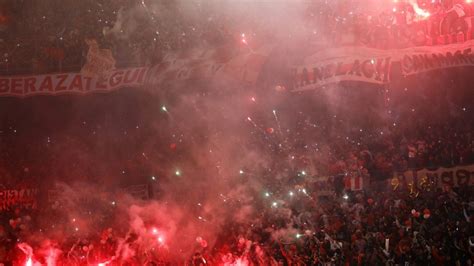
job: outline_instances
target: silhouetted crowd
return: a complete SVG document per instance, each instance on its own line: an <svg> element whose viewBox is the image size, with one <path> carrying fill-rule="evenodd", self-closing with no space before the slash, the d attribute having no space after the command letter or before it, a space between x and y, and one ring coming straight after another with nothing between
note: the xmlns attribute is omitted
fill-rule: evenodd
<svg viewBox="0 0 474 266"><path fill-rule="evenodd" d="M169 250L162 238L151 248L139 241L138 232L113 225L118 219L114 202L84 204L92 211L82 213L100 220L90 235L74 234L80 229L70 226L63 235L63 227L75 222L63 216L59 201L50 201L46 192L38 198L38 206L32 210L13 205L0 213L0 263L13 266L26 261L17 244L27 240L34 250L41 250L42 245L56 248L58 265L82 265L89 263L104 265L182 265L184 260L189 265L416 265L470 265L474 263L473 187L437 186L429 182L419 187L390 184L390 178L405 171L474 165L474 143L473 98L469 67L408 77L377 88L364 84L340 84L308 93L285 94L264 89L250 91L202 90L195 88L164 96L143 91L120 90L107 95L42 97L24 99L2 98L0 117L0 189L36 188L45 192L59 180L66 183L83 182L114 189L120 185L148 184L155 189L150 197L160 202L159 183L181 176L175 166L185 162L194 167L214 168L194 160L195 150L209 150L201 145L226 130L224 121L235 115L241 121L232 136L241 148L269 159L265 165L239 165L241 181L256 178L267 191L254 191L251 204L258 211L247 222L225 221L215 239L196 238L195 247L182 251ZM80 70L86 54L85 39L96 39L102 48L112 49L118 67L155 64L168 52L206 46L210 47L241 43L240 23L218 15L200 11L205 19L168 19L186 13L171 3L162 5L169 14L157 12L151 1L49 1L49 5L19 1L0 1L0 75L33 74ZM465 41L470 35L471 4L454 1L417 1L420 10L402 1L378 16L351 9L351 1L314 1L306 10L305 24L309 43L324 40L326 45L361 45L384 49L438 44L439 37L462 33ZM247 109L220 113L218 101L227 101L231 98L242 98ZM365 180L361 189L350 189L337 181L340 176L357 176ZM260 38L273 40L271 34L255 25L254 43ZM313 186L312 179L327 177L329 188ZM243 203L229 198L229 208L242 209ZM51 238L49 243L30 239L32 234ZM51 218L50 224L39 224L39 216ZM182 118L195 111L192 121ZM192 97L192 104L178 102ZM181 104L190 108L173 111ZM248 100L248 94L255 94L256 99Z"/></svg>
<svg viewBox="0 0 474 266"><path fill-rule="evenodd" d="M87 51L86 39L92 38L97 40L102 48L111 49L117 61L117 67L155 64L160 61L163 55L170 51L185 50L197 47L216 47L225 45L238 46L242 29L251 31L253 45L275 39L274 33L270 32L259 23L260 16L248 16L246 25L240 25L241 21L234 21L217 12L202 10L198 3L189 3L189 8L199 10L197 18L191 18L178 3L163 3L157 6L152 1L145 1L141 4L134 1L123 0L117 1L104 0L100 1L59 1L52 0L47 4L32 3L25 1L4 1L0 3L0 48L3 52L0 59L0 74L5 75L78 71L84 65ZM312 1L301 15L305 25L303 30L306 42L324 46L345 45L360 45L382 49L401 48L424 45L433 45L464 41L472 38L472 5L463 0L442 0L438 1L418 1L418 7L404 1L399 1L390 5L380 13L372 14L362 9L350 1ZM463 36L456 37L459 32Z"/></svg>
<svg viewBox="0 0 474 266"><path fill-rule="evenodd" d="M474 206L472 188L465 187L444 190L437 188L422 191L416 195L397 189L374 192L350 192L332 197L317 198L317 190L309 196L295 196L295 200L270 208L262 208L260 214L253 220L245 224L228 221L211 247L204 239L198 238L187 265L405 265L405 263L435 265L472 265L474 253L473 218ZM81 265L81 263L104 261L114 258L113 266L121 260L116 251L124 243L118 239L121 229L104 228L88 238L65 239L55 245L62 253L58 258L58 262L70 265ZM33 228L30 216L15 212L8 226L2 226L0 232L0 259L6 266L24 256L13 246ZM166 247L156 247L146 251L133 232L128 232L125 241L126 245L137 253L123 261L121 265L174 265L183 261L183 257L174 258ZM189 254L189 250L182 253Z"/></svg>

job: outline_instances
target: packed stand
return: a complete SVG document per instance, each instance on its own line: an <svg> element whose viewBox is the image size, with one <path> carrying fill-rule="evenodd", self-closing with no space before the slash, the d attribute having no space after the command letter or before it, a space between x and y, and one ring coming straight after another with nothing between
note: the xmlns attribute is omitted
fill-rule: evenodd
<svg viewBox="0 0 474 266"><path fill-rule="evenodd" d="M212 246L205 240L198 237L194 248L182 252L189 255L187 265L365 265L403 265L407 263L437 265L471 265L474 258L473 214L474 208L471 188L458 188L445 190L435 189L423 191L417 195L395 189L382 192L364 192L340 194L333 198L321 198L317 200L317 192L309 194L298 193L293 199L269 208L264 206L269 199L264 200L261 214L250 224L240 224L230 221L226 224ZM183 262L184 258L173 258L165 246L147 249L134 232L125 232L119 228L105 228L87 237L67 239L53 245L63 253L56 258L57 262L72 265L109 260L112 266L119 261L128 265L170 265ZM0 260L6 265L23 257L21 251L13 247L37 227L29 215L15 211L7 224L0 229L2 248L0 254ZM125 245L135 252L123 261L117 250L125 249L121 237L125 233ZM272 197L284 197L275 193Z"/></svg>
<svg viewBox="0 0 474 266"><path fill-rule="evenodd" d="M24 1L4 1L0 3L0 48L3 52L0 62L1 75L78 71L84 64L87 51L86 39L97 39L101 48L112 50L119 67L154 64L160 61L162 56L167 52L207 46L237 45L242 28L241 21L234 21L215 11L206 11L197 3L192 3L194 10L200 10L198 18L189 18L179 5L167 4L155 6L154 2L143 0L141 4L134 1L78 1L57 2L51 0L49 4L41 3L28 3ZM358 45L384 49L440 44L463 41L472 38L471 4L460 0L445 0L441 1L399 1L391 4L389 11L385 8L378 13L369 13L365 10L354 9L353 1L314 1L309 3L303 15L305 26L304 33L306 41L327 46ZM243 29L251 29L255 44L275 38L274 34L260 25L258 16L247 16L248 21ZM446 36L463 32L462 40Z"/></svg>

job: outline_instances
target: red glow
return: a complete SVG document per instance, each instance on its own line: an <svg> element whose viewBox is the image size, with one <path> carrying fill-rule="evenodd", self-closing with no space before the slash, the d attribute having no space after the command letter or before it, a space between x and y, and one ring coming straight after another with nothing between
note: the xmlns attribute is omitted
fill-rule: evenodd
<svg viewBox="0 0 474 266"><path fill-rule="evenodd" d="M18 247L28 258L26 262L25 261L25 266L33 266L33 259L32 261L33 250L28 244L24 243L20 243L19 245L18 243Z"/></svg>
<svg viewBox="0 0 474 266"><path fill-rule="evenodd" d="M108 261L102 262L97 264L97 266L102 266L109 265L112 261L114 258L110 259Z"/></svg>

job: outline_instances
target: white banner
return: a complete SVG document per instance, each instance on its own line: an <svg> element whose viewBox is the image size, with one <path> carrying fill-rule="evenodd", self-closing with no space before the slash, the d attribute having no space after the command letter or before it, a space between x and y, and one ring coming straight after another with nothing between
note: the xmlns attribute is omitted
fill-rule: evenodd
<svg viewBox="0 0 474 266"><path fill-rule="evenodd" d="M305 59L302 65L293 66L293 91L298 91L309 90L326 85L342 81L360 81L378 84L383 84L391 81L393 73L403 76L415 74L436 69L464 66L474 66L474 55L471 50L474 46L474 39L470 41L441 46L429 46L392 50L384 50L362 47L347 47L323 50Z"/></svg>
<svg viewBox="0 0 474 266"><path fill-rule="evenodd" d="M109 92L124 87L143 87L148 68L130 68L128 69L121 69L115 70L102 77L89 77L79 73L71 73L25 76L0 77L0 96L29 97L27 96L46 95L75 94L82 94L100 92Z"/></svg>

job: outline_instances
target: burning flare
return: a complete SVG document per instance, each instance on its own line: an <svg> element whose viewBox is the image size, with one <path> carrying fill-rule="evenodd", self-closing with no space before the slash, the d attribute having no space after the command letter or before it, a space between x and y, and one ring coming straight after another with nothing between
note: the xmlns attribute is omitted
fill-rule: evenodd
<svg viewBox="0 0 474 266"><path fill-rule="evenodd" d="M20 243L19 245L18 243L18 247L27 257L27 261L25 262L25 266L33 266L33 262L32 258L33 254L33 249L28 244L24 243Z"/></svg>

